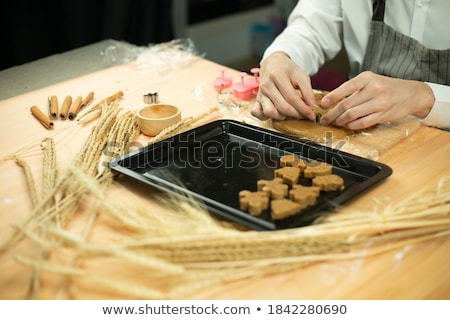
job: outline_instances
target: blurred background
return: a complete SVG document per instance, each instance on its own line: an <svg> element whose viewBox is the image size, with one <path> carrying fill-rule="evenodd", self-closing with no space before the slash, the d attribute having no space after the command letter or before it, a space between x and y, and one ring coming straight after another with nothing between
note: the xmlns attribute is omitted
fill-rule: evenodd
<svg viewBox="0 0 450 320"><path fill-rule="evenodd" d="M43 58L94 44L107 39L123 41L139 46L145 46L177 39L191 38L198 52L208 59L235 69L248 72L251 68L257 66L264 50L284 27L289 14L298 0L70 0L59 1L47 0L25 0L19 1L3 0L1 6L1 15L0 24L3 35L3 52L0 67L0 71ZM347 70L345 57L341 55L336 60L328 64L327 68L343 73ZM86 65L86 71L101 67L98 60L93 59L90 67Z"/></svg>
<svg viewBox="0 0 450 320"><path fill-rule="evenodd" d="M275 29L284 18L277 11L278 2L286 4L292 1L260 0L92 0L37 1L33 0L17 1L2 0L1 19L4 47L1 63L1 69L17 65L84 46L106 39L122 40L141 47L178 38L191 38L199 51L205 54L208 59L225 64L238 64L258 54L273 38ZM252 32L257 33L252 39Z"/></svg>

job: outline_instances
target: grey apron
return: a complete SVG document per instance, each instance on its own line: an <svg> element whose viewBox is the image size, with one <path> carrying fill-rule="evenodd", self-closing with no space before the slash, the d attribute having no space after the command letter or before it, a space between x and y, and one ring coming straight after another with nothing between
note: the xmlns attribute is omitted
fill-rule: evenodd
<svg viewBox="0 0 450 320"><path fill-rule="evenodd" d="M369 70L379 74L397 78L442 84L446 85L450 85L450 49L446 50L434 50L426 47L414 39L394 30L384 23L385 0L374 0L373 12L370 35L362 67L363 71Z"/></svg>

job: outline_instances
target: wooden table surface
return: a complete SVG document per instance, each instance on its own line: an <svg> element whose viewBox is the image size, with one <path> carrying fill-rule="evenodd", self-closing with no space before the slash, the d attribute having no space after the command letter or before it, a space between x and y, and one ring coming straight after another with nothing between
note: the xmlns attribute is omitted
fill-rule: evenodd
<svg viewBox="0 0 450 320"><path fill-rule="evenodd" d="M31 203L22 169L9 156L15 154L28 161L35 178L37 191L41 191L42 157L39 146L41 139L52 136L56 142L58 170L64 170L76 155L92 128L93 124L82 126L73 121L56 120L54 130L46 130L31 115L29 109L33 104L47 110L47 96L56 95L60 101L67 95L85 95L92 90L98 99L108 96L120 90L124 92L121 107L131 110L144 106L143 93L158 92L161 102L173 104L181 108L183 117L198 115L217 103L217 95L211 83L219 73L220 66L207 60L195 57L185 64L173 64L165 68L148 66L140 61L117 66L26 93L0 102L1 135L0 154L2 158L0 165L0 240L12 232L12 224L18 224L26 218L31 210ZM439 238L395 249L376 256L340 261L318 263L296 270L254 279L240 280L217 287L202 289L184 298L189 299L450 299L450 235ZM450 132L424 126L381 156L378 161L389 165L394 173L385 181L346 204L347 209L372 210L376 199L384 199L396 203L423 187L437 184L441 177L450 174ZM20 245L12 250L0 255L1 272L0 277L0 299L22 299L30 273L14 260L14 255L27 249ZM109 298L93 292L82 293L78 296L89 298ZM51 298L51 289L45 289L45 277L41 286L46 293L41 298ZM144 143L149 138L141 135L138 140ZM229 74L237 77L238 71L228 70Z"/></svg>

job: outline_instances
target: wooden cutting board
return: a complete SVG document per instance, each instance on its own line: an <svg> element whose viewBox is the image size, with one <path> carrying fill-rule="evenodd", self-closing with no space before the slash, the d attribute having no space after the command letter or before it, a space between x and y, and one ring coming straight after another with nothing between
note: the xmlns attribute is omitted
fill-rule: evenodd
<svg viewBox="0 0 450 320"><path fill-rule="evenodd" d="M282 121L272 120L272 128L280 132L301 138L305 138L330 147L371 159L376 159L383 153L390 149L392 146L414 133L421 125L420 121L412 117L408 117L400 121L380 124L368 129L358 131L354 131L347 129L329 126L323 126L308 120L286 120Z"/></svg>

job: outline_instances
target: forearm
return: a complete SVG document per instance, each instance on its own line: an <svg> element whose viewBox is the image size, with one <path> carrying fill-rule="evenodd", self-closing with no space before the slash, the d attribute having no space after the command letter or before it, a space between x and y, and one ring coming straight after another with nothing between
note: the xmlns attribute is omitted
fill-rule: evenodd
<svg viewBox="0 0 450 320"><path fill-rule="evenodd" d="M320 1L306 0L302 0L295 8L289 18L288 25L285 29L273 42L266 50L263 59L277 51L285 52L289 57L307 73L311 75L315 74L320 66L327 60L332 58L341 50L342 46L340 36L342 28L341 8L335 0L324 0ZM313 25L311 21L315 22Z"/></svg>

